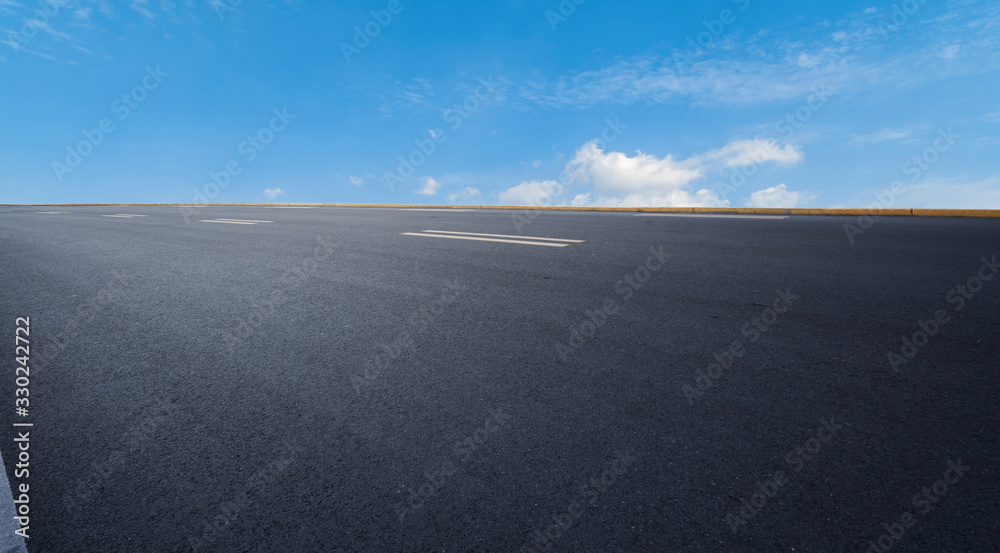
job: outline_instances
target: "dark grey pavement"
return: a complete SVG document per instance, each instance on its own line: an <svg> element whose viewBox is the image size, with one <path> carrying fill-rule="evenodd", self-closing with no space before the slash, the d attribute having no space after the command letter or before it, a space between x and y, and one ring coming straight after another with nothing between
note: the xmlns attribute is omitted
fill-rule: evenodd
<svg viewBox="0 0 1000 553"><path fill-rule="evenodd" d="M995 261L1000 251L1000 220L881 217L850 242L841 217L733 218L642 216L626 213L441 212L392 209L205 207L187 221L177 207L0 207L0 356L4 361L1 451L12 486L30 482L30 552L564 551L651 552L994 552L1000 550L1000 408L1000 284ZM15 415L15 318L31 317L30 415ZM429 230L583 240L555 247L402 235ZM31 421L30 478L15 477L15 423ZM208 218L273 222L252 224L207 223Z"/></svg>

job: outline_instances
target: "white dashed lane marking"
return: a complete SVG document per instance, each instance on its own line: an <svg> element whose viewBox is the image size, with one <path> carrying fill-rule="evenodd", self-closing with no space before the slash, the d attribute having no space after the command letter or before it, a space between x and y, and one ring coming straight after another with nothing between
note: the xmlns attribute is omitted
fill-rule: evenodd
<svg viewBox="0 0 1000 553"><path fill-rule="evenodd" d="M663 213L640 213L633 216L679 217L683 217L727 219L748 219L771 220L780 220L787 219L787 216L750 215L709 214Z"/></svg>
<svg viewBox="0 0 1000 553"><path fill-rule="evenodd" d="M506 235L492 234L476 233L433 230L425 230L424 233L448 234L491 237L516 239L525 240L536 240L552 242L583 243L583 240L564 239L540 237L513 235Z"/></svg>
<svg viewBox="0 0 1000 553"><path fill-rule="evenodd" d="M249 225L253 225L261 223L272 223L275 221L248 220L221 219L220 219L214 220L201 220L201 222L217 223L236 224Z"/></svg>
<svg viewBox="0 0 1000 553"><path fill-rule="evenodd" d="M566 247L574 243L582 243L582 240L576 240L549 238L516 236L492 234L445 231L426 230L421 233L402 233L402 235L424 237L467 240L540 246L555 247Z"/></svg>
<svg viewBox="0 0 1000 553"><path fill-rule="evenodd" d="M102 215L103 217L116 218L127 218L142 217L146 217L146 215L124 214L116 214L114 215Z"/></svg>

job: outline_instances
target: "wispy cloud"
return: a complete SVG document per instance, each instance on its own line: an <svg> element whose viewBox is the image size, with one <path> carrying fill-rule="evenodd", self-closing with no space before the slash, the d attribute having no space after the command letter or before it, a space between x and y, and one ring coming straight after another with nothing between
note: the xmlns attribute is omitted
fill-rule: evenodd
<svg viewBox="0 0 1000 553"><path fill-rule="evenodd" d="M156 15L146 7L147 0L133 0L130 6L131 8L145 17L149 19L155 19Z"/></svg>
<svg viewBox="0 0 1000 553"><path fill-rule="evenodd" d="M675 63L669 52L655 51L619 60L605 67L554 77L539 75L519 87L519 98L525 102L552 107L587 107L602 103L631 104L641 102L685 101L700 105L746 105L802 98L818 83L838 94L878 90L881 94L959 75L970 75L991 71L1000 67L1000 59L987 27L972 27L970 23L990 16L992 11L966 9L955 19L923 21L920 26L922 49L893 49L879 29L879 15L869 12L838 23L840 29L825 33L820 25L787 34L763 32L743 40L721 40L714 53L684 68Z"/></svg>
<svg viewBox="0 0 1000 553"><path fill-rule="evenodd" d="M947 209L1000 209L1000 176L974 180L968 180L960 178L939 178L929 179L919 184L908 186L907 190L900 196L900 207Z"/></svg>
<svg viewBox="0 0 1000 553"><path fill-rule="evenodd" d="M0 14L12 16L16 14L16 9L22 7L20 4L12 0L0 0Z"/></svg>
<svg viewBox="0 0 1000 553"><path fill-rule="evenodd" d="M850 143L852 146L859 147L867 145L888 142L914 142L920 134L936 127L930 124L915 124L909 126L894 128L885 128L870 133L860 134L854 134L850 136Z"/></svg>
<svg viewBox="0 0 1000 553"><path fill-rule="evenodd" d="M273 199L286 193L280 188L275 188L273 189L269 188L264 190L263 194L269 199Z"/></svg>
<svg viewBox="0 0 1000 553"><path fill-rule="evenodd" d="M479 197L481 192L475 187L467 187L456 193L449 194L448 199L452 202L466 202Z"/></svg>

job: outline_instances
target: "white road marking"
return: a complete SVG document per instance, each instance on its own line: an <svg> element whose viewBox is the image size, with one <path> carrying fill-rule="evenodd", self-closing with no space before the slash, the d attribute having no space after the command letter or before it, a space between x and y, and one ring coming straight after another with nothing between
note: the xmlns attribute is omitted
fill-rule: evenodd
<svg viewBox="0 0 1000 553"><path fill-rule="evenodd" d="M224 218L219 218L216 220L221 221L241 222L256 223L273 223L274 221L251 220L236 219Z"/></svg>
<svg viewBox="0 0 1000 553"><path fill-rule="evenodd" d="M250 222L231 221L219 220L202 220L199 222L220 223L234 224L249 225L255 225L258 223Z"/></svg>
<svg viewBox="0 0 1000 553"><path fill-rule="evenodd" d="M530 245L556 247L565 247L569 245L564 243L556 243L536 242L517 240L513 240L490 238L485 238L473 236L450 235L438 234L410 233L402 233L403 235L442 238L458 239L480 241L508 243Z"/></svg>
<svg viewBox="0 0 1000 553"><path fill-rule="evenodd" d="M103 217L120 218L146 217L146 215L123 214L117 214L115 215L102 215Z"/></svg>
<svg viewBox="0 0 1000 553"><path fill-rule="evenodd" d="M539 237L490 234L462 232L449 231L429 230L425 230L426 233L451 234L473 236L483 236L490 237L507 238L523 240L537 240L553 242L584 243L584 240L577 240Z"/></svg>
<svg viewBox="0 0 1000 553"><path fill-rule="evenodd" d="M459 209L421 208L405 208L401 210L410 211L416 211L439 212L468 212L475 211L472 209Z"/></svg>
<svg viewBox="0 0 1000 553"><path fill-rule="evenodd" d="M67 214L71 212L53 211L49 211L47 212L36 212L34 213L41 214Z"/></svg>
<svg viewBox="0 0 1000 553"><path fill-rule="evenodd" d="M685 217L729 219L741 219L780 220L787 219L787 216L750 215L707 214L668 213L640 213L633 216L650 216L673 217Z"/></svg>

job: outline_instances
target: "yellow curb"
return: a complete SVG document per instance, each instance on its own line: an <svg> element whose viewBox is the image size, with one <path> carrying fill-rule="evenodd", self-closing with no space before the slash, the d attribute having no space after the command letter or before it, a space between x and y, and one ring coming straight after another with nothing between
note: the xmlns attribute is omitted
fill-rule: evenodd
<svg viewBox="0 0 1000 553"><path fill-rule="evenodd" d="M937 217L975 217L979 218L988 217L997 217L997 210L951 210L929 209L913 209L912 211L914 216Z"/></svg>
<svg viewBox="0 0 1000 553"><path fill-rule="evenodd" d="M100 203L96 204L0 204L3 207L121 207L173 206L178 207L246 206L255 207L343 207L366 208L419 209L467 209L535 211L615 212L662 213L745 214L754 215L814 215L837 216L914 216L937 217L988 218L1000 218L1000 210L942 209L879 209L857 208L727 208L661 207L588 207L566 206L458 205L318 203L151 203L139 204L117 203Z"/></svg>

